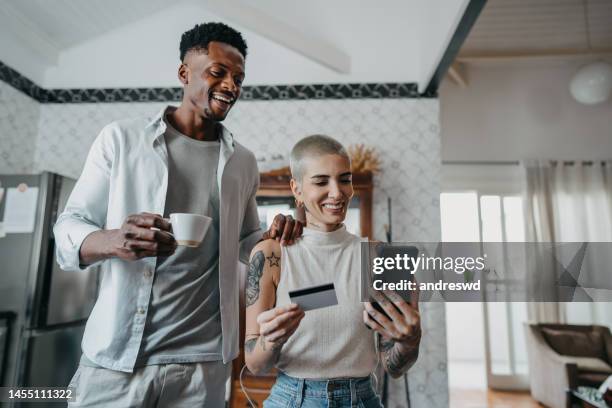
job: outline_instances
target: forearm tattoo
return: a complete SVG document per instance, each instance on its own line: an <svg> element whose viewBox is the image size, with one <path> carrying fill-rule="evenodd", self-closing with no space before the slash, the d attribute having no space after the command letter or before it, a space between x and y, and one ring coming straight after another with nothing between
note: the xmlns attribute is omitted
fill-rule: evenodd
<svg viewBox="0 0 612 408"><path fill-rule="evenodd" d="M251 353L254 349L257 343L257 338L246 339L244 346L245 344L245 349L246 353Z"/></svg>
<svg viewBox="0 0 612 408"><path fill-rule="evenodd" d="M280 351L283 345L283 343L277 342L272 342L270 350L274 352L275 352L275 361L278 360L279 354L280 356ZM262 350L266 351L267 350L266 345L266 341L264 336L260 336L261 338L261 344Z"/></svg>
<svg viewBox="0 0 612 408"><path fill-rule="evenodd" d="M283 344L275 342L271 344L266 345L265 336L261 335L257 338L253 338L248 340L248 345L245 341L245 348L248 353L252 352L255 348L259 340L261 346L262 351L272 351L272 357L266 360L264 364L263 372L267 372L278 362Z"/></svg>
<svg viewBox="0 0 612 408"><path fill-rule="evenodd" d="M259 285L261 277L263 274L263 270L265 261L265 257L262 251L258 251L253 257L249 265L247 274L246 291L246 306L248 307L254 304L258 300L260 291L260 285Z"/></svg>
<svg viewBox="0 0 612 408"><path fill-rule="evenodd" d="M381 338L380 344L380 349L383 354L383 361L387 371L391 375L395 377L399 377L407 371L418 358L419 344L407 348L403 348L392 340L385 340Z"/></svg>
<svg viewBox="0 0 612 408"><path fill-rule="evenodd" d="M273 354L268 367L266 368L270 369L273 366L277 364L280 358L281 351L283 344L277 343L273 343L271 347L271 350Z"/></svg>
<svg viewBox="0 0 612 408"><path fill-rule="evenodd" d="M390 350L394 346L395 342L392 340L385 340L384 338L380 337L379 346L380 351L382 352L386 352Z"/></svg>
<svg viewBox="0 0 612 408"><path fill-rule="evenodd" d="M274 354L273 362L276 364L280 358L281 351L283 344L279 344L275 343L272 347L272 350Z"/></svg>

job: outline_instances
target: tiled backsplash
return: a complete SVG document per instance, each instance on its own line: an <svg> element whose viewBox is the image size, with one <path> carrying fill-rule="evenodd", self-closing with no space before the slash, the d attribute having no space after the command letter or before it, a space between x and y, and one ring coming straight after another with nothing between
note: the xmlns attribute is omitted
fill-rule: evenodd
<svg viewBox="0 0 612 408"><path fill-rule="evenodd" d="M382 174L375 176L373 219L375 237L384 238L383 226L387 219L387 197L391 197L393 206L394 240L438 241L440 237L439 204L440 182L440 146L438 100L400 97L361 99L356 95L347 99L265 100L240 100L225 123L238 140L262 158L280 154L286 157L295 142L306 135L320 133L334 137L346 145L361 143L378 151L382 164ZM0 81L1 173L48 170L73 177L79 176L90 145L102 127L111 121L130 116L153 115L166 104L157 102L69 103L39 103ZM448 407L444 305L440 303L427 303L422 305L423 333L422 348L418 362L409 375L412 407ZM402 381L394 380L390 389L390 407L406 407Z"/></svg>
<svg viewBox="0 0 612 408"><path fill-rule="evenodd" d="M34 169L34 155L38 133L38 124L41 105L35 100L0 80L0 174L15 173L31 173Z"/></svg>
<svg viewBox="0 0 612 408"><path fill-rule="evenodd" d="M292 101L240 101L224 123L239 141L261 158L279 154L286 157L294 143L308 134L323 133L336 138L346 145L361 143L376 148L382 162L383 173L375 179L375 230L377 236L384 237L382 226L385 222L387 197L392 196L396 239L437 240L439 228L438 206L440 169L438 115L438 100L419 100L415 99L379 100L362 99L358 100ZM73 177L78 177L90 146L101 128L113 120L130 116L153 115L166 104L160 103L112 103L108 104L43 104L40 109L39 136L35 159L36 169L52 171Z"/></svg>

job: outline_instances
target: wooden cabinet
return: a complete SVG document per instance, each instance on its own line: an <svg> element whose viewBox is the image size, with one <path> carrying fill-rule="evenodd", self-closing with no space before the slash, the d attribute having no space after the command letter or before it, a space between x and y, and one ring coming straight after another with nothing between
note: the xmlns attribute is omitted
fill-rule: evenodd
<svg viewBox="0 0 612 408"><path fill-rule="evenodd" d="M240 374L243 367L242 383L251 400L259 407L263 407L263 401L267 398L276 378L276 371L260 376L256 376L249 372L248 368L244 367L244 352L243 348L245 327L244 320L244 283L245 279L241 279L240 320L240 355L232 362L231 390L229 407L234 408L250 408L250 404L243 392L240 383ZM353 174L353 185L355 193L354 200L358 202L359 214L359 225L362 236L372 238L372 194L373 186L371 173ZM292 201L292 195L289 185L290 176L286 175L281 176L261 174L260 179L260 186L257 196L275 198L286 197L288 202ZM246 267L242 270L246 274Z"/></svg>

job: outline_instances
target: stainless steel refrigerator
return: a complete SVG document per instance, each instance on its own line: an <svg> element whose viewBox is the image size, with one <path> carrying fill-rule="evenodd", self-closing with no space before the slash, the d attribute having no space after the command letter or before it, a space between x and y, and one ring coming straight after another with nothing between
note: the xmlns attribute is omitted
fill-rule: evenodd
<svg viewBox="0 0 612 408"><path fill-rule="evenodd" d="M45 172L37 175L0 175L0 187L4 193L0 205L0 222L3 222L4 232L0 230L0 383L4 386L29 386L66 387L77 366L81 352L80 345L85 323L94 305L98 290L99 270L95 268L77 272L65 272L60 269L55 259L55 245L52 229L57 217L64 207L75 181L59 175ZM38 193L32 194L22 203L15 199L24 190ZM27 227L27 208L32 205L32 227ZM26 227L12 232L7 226L14 225L25 222ZM50 403L44 403L48 406L55 406Z"/></svg>

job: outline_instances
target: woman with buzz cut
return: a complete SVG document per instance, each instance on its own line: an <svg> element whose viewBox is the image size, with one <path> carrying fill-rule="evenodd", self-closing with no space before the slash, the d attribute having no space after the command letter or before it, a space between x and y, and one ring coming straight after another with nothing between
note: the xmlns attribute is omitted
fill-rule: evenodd
<svg viewBox="0 0 612 408"><path fill-rule="evenodd" d="M264 407L382 407L381 402L373 387L371 379L379 361L391 376L398 377L405 373L417 359L421 334L417 298L409 304L393 292L378 293L376 299L386 313L379 312L369 303L360 302L360 252L362 239L348 232L343 224L353 192L350 158L342 145L331 137L316 135L303 138L292 149L290 163L292 177L290 185L298 207L305 208L306 224L301 240L289 247L270 240L258 243L251 252L246 291L246 319L245 358L247 367L255 374L265 373L274 365L280 372ZM334 282L338 305L305 312L289 299L289 291Z"/></svg>

